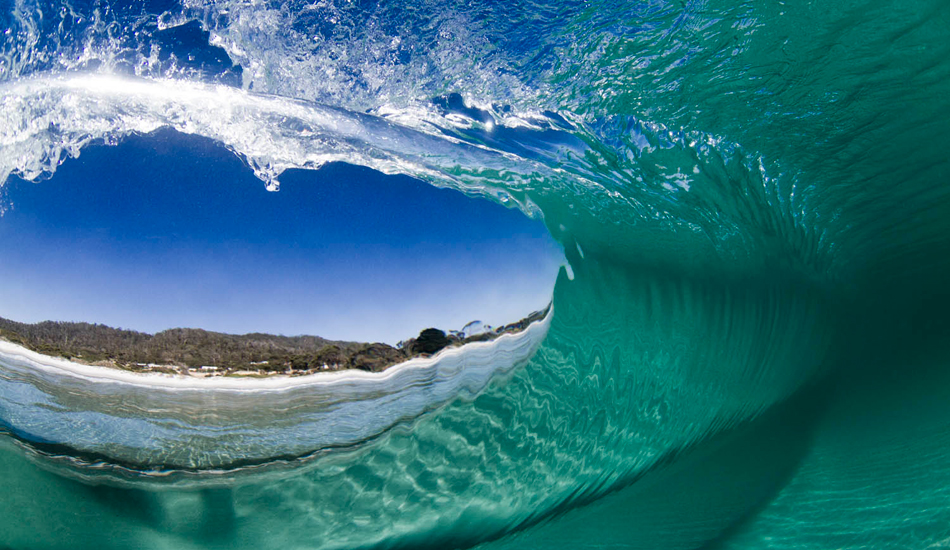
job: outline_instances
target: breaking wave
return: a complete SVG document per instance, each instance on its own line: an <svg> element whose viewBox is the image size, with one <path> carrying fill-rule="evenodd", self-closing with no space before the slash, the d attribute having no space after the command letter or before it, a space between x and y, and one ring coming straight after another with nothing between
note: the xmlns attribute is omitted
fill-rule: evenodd
<svg viewBox="0 0 950 550"><path fill-rule="evenodd" d="M127 461L101 439L116 417L135 422L138 411L117 407L70 425L92 409L67 397L41 405L44 418L24 406L35 382L12 380L4 362L0 418L7 427L46 418L51 426L94 425L97 430L50 429L42 442L75 450L80 439L95 458L66 465L71 455L23 448L14 437L0 437L0 466L6 474L0 544L19 547L203 547L224 544L237 548L508 547L779 548L938 547L950 539L950 471L946 464L947 289L950 225L946 120L950 120L950 7L943 1L755 5L714 1L525 3L196 1L113 4L38 3L24 0L3 8L0 45L0 176L42 180L86 146L165 128L213 139L242 157L267 187L277 191L281 172L339 161L410 176L507 205L541 219L564 248L569 264L556 283L550 327L532 359L493 384L479 382L467 399L448 399L359 433L340 447L296 461L303 444L277 423L264 446L291 455L282 468L235 475L196 470L187 486L158 476L143 485L96 462ZM43 521L62 529L37 533Z"/></svg>

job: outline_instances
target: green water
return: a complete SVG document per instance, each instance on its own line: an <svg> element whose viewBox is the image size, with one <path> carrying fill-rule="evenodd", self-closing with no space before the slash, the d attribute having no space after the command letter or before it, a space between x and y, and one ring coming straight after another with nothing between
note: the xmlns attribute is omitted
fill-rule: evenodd
<svg viewBox="0 0 950 550"><path fill-rule="evenodd" d="M319 101L345 110L352 127L319 126L318 107L287 107L270 98L221 116L199 94L116 96L86 84L65 93L48 84L24 92L16 83L78 69L50 54L90 47L102 73L126 70L116 57L140 50L103 39L102 20L75 28L84 41L39 24L26 10L6 22L18 32L5 43L2 169L29 177L52 172L58 159L91 138L115 138L164 126L211 137L244 156L268 182L284 167L315 167L321 154L461 189L538 214L565 250L574 277L563 271L556 284L550 332L531 362L472 397L456 400L350 447L257 472L201 474L196 484L102 474L80 482L74 467L36 455L9 437L0 438L0 545L12 548L717 548L940 548L950 545L950 334L945 312L950 298L950 5L943 0L781 3L721 2L481 5L339 6L311 17L302 6L196 3L169 9L175 17L197 19L244 70L243 84L249 91ZM437 110L417 114L436 95L458 93L497 123L490 129L478 116L456 125ZM131 71L140 76L223 83L221 74L149 66ZM131 33L154 15L115 10L113 33ZM413 48L381 52L396 33ZM260 128L260 141L247 138L242 116ZM300 120L325 141L300 138ZM297 40L309 32L320 39L305 47ZM339 22L328 31L320 24L331 14ZM274 27L287 23L288 34L275 38Z"/></svg>

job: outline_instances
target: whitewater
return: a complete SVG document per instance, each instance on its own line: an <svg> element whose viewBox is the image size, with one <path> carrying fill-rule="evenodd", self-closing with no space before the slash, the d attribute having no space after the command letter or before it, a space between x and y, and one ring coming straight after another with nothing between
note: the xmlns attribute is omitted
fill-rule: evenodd
<svg viewBox="0 0 950 550"><path fill-rule="evenodd" d="M177 1L100 3L18 0L0 9L0 177L44 182L87 148L165 129L209 139L240 157L267 188L279 192L281 174L343 161L501 203L543 221L566 255L549 316L534 329L478 346L468 372L452 359L453 378L406 381L394 373L380 392L353 379L354 394L327 405L306 399L322 384L250 392L269 413L247 423L238 404L214 391L180 391L113 382L96 384L5 345L0 354L0 548L581 548L720 549L941 548L950 545L950 332L946 317L950 263L950 5L941 0L798 2L521 2ZM347 417L343 432L319 420L335 414ZM295 391L302 401L275 404Z"/></svg>

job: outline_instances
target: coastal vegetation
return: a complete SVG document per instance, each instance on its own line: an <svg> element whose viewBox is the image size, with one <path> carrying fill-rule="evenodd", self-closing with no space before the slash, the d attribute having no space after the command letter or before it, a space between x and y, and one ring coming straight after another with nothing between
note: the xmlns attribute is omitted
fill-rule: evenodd
<svg viewBox="0 0 950 550"><path fill-rule="evenodd" d="M296 375L351 369L377 372L415 357L432 355L447 347L492 339L504 333L519 332L548 313L548 307L514 323L495 329L484 327L478 332L452 331L448 333L436 328L425 329L419 335L392 346L382 343L367 343L329 340L316 336L284 336L261 333L233 335L192 328L176 328L152 334L84 322L63 322L47 321L31 324L0 318L0 338L46 355L55 356L87 364L111 367L140 372L155 372L199 376L235 375L262 376L277 374Z"/></svg>

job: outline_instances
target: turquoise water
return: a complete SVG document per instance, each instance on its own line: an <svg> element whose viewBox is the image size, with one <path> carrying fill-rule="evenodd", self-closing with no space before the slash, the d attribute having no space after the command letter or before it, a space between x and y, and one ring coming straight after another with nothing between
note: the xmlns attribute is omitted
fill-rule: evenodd
<svg viewBox="0 0 950 550"><path fill-rule="evenodd" d="M885 1L774 3L699 2L503 3L190 2L141 5L4 4L0 95L0 173L41 180L87 145L166 127L213 139L244 158L266 186L277 188L282 170L341 161L414 177L523 210L543 220L570 262L555 284L550 330L531 361L472 395L463 395L361 441L254 468L162 475L117 470L107 449L95 463L75 464L66 456L37 455L14 430L0 438L0 547L20 548L940 548L950 545L950 394L946 280L950 270L950 155L950 3ZM31 389L0 394L0 420L11 426L10 412ZM102 422L138 420L122 409ZM46 408L68 419L75 412L51 402Z"/></svg>

